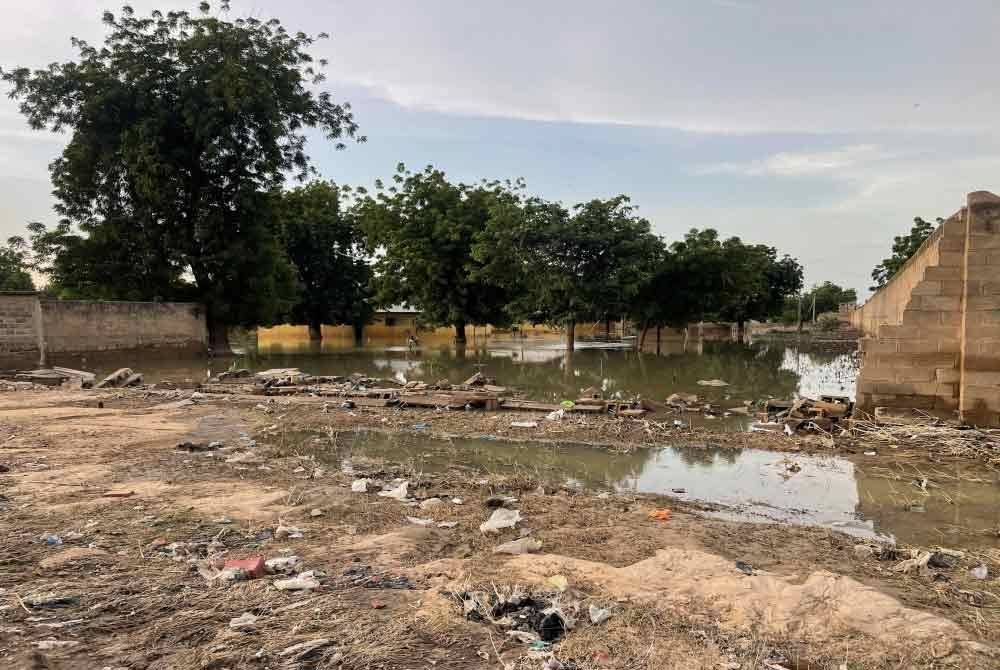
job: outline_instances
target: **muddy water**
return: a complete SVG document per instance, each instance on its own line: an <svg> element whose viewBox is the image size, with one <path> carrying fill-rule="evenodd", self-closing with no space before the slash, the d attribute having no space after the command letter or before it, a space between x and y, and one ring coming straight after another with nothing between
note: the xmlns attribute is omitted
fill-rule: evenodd
<svg viewBox="0 0 1000 670"><path fill-rule="evenodd" d="M784 454L752 449L688 448L667 447L618 453L584 446L502 442L490 438L441 440L426 438L418 434L392 435L362 431L329 437L309 435L302 447L330 465L364 473L374 461L402 464L416 473L459 469L468 471L470 477L486 472L524 472L540 479L592 490L664 494L720 506L709 515L742 520L818 525L858 536L925 545L960 546L1000 546L996 533L1000 523L1000 482L996 473L979 472L968 466L947 468L894 464L868 457L855 460L833 457ZM926 490L918 485L922 478L928 478Z"/></svg>
<svg viewBox="0 0 1000 670"><path fill-rule="evenodd" d="M495 337L473 341L462 351L445 341L425 341L420 349L414 352L391 341L374 341L359 349L342 340L325 340L321 346L305 340L276 341L231 359L180 359L167 353L141 352L57 358L54 363L105 373L127 366L144 373L147 382L165 380L202 380L233 365L258 370L276 367L297 367L312 374L343 375L359 372L369 376L407 380L461 382L479 370L497 379L498 383L522 390L531 399L555 401L577 398L581 390L593 386L607 394L638 395L661 402L673 392L695 393L724 405L773 396L786 398L798 393L813 396L822 393L853 396L858 356L853 352L827 352L775 342L760 342L750 345L719 342L678 342L664 348L660 355L635 351L592 348L594 343L581 342L581 349L568 353L557 338L516 339ZM722 388L698 385L699 380L722 379L730 384Z"/></svg>

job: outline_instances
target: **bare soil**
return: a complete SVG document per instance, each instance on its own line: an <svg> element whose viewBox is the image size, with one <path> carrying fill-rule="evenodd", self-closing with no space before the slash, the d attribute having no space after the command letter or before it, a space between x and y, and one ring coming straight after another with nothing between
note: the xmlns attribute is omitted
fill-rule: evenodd
<svg viewBox="0 0 1000 670"><path fill-rule="evenodd" d="M900 547L896 556L840 533L798 526L738 523L705 518L696 505L660 496L600 496L523 476L473 476L464 468L428 476L378 462L362 463L353 475L322 466L290 436L306 430L365 428L399 432L427 422L431 433L596 443L624 449L662 442L672 428L639 421L586 416L543 428L545 435L519 433L509 423L528 417L487 413L325 409L321 399L295 398L257 406L260 399L214 397L183 407L169 397L137 391L55 391L5 392L0 399L0 514L0 668L218 668L681 668L756 669L1000 668L1000 555L969 551L950 568L897 571L912 548ZM509 637L505 627L464 615L462 593L529 593L574 618L576 624L551 646L535 650ZM315 570L319 587L306 591L278 590L281 574L232 583L206 579L226 558L301 556L301 570ZM771 436L684 430L672 434L677 443L815 451L861 447ZM389 484L403 477L415 502L437 496L443 503L425 509L377 495L376 483L365 493L351 492L351 482L361 475ZM491 536L478 528L492 514L485 501L494 495L512 496L523 519L516 528ZM493 553L495 546L518 538L525 528L543 544L538 554L514 556ZM223 441L223 449L194 453L177 449L178 442ZM589 605L611 609L611 618L596 626L589 621ZM235 630L229 622L247 612L258 618L251 629ZM983 561L990 572L987 580L973 579L968 570ZM301 528L302 538L283 536L278 526ZM670 508L668 521L652 519L649 512ZM435 520L430 527L414 525L407 517Z"/></svg>

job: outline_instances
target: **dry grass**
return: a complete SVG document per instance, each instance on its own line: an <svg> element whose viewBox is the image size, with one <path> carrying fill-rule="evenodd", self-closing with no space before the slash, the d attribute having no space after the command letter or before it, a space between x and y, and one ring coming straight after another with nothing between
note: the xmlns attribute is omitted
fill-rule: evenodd
<svg viewBox="0 0 1000 670"><path fill-rule="evenodd" d="M872 447L899 448L938 455L975 460L994 470L1000 470L1000 431L980 429L949 424L929 415L921 415L918 422L895 423L862 414L852 419L849 435L862 441L864 445Z"/></svg>

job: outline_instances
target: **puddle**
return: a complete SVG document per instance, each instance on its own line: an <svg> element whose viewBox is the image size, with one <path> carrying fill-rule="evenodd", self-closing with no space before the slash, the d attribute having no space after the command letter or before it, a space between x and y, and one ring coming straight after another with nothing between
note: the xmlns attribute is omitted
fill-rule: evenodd
<svg viewBox="0 0 1000 670"><path fill-rule="evenodd" d="M1000 546L996 531L1000 526L1000 483L996 473L965 470L921 469L913 465L889 467L882 461L877 465L835 457L788 454L752 449L661 447L620 453L578 445L511 443L487 438L442 440L413 435L394 435L363 431L339 433L334 441L310 434L304 445L318 459L332 466L363 471L373 462L391 462L418 472L439 472L466 468L471 475L488 472L525 472L539 479L594 490L634 491L638 493L674 495L682 499L722 505L724 509L707 514L727 519L812 525L835 529L855 536L926 545ZM914 482L921 471L930 481L926 493Z"/></svg>

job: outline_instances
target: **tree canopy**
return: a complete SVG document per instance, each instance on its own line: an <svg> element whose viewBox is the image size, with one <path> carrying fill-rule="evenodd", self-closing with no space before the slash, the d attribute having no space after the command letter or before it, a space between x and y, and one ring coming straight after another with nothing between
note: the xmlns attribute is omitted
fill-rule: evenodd
<svg viewBox="0 0 1000 670"><path fill-rule="evenodd" d="M421 172L411 173L400 163L391 185L359 203L359 215L371 245L378 248L375 275L378 304L405 303L421 311L421 320L429 325L449 325L455 328L457 342L465 342L466 324L503 324L507 322L508 292L504 286L483 280L480 261L473 256L473 247L485 232L494 206L501 201L514 197L510 186L496 182L474 185L450 182L444 172L429 166Z"/></svg>
<svg viewBox="0 0 1000 670"><path fill-rule="evenodd" d="M372 271L367 261L366 242L349 199L351 190L331 182L315 181L304 186L278 194L275 209L281 222L286 252L295 269L299 286L298 299L291 311L291 322L308 324L312 339L321 339L319 329L322 324L348 324L360 328L372 315L371 288Z"/></svg>
<svg viewBox="0 0 1000 670"><path fill-rule="evenodd" d="M10 239L6 245L0 247L0 291L31 291L35 290L34 282L29 271L29 266L25 251L25 243L21 238L15 237Z"/></svg>
<svg viewBox="0 0 1000 670"><path fill-rule="evenodd" d="M349 105L335 103L328 92L314 92L312 86L324 80L308 51L315 38L286 30L277 19L233 19L210 15L211 6L203 1L197 13L152 11L148 17L138 17L130 7L102 16L109 33L100 49L74 37L78 59L33 71L23 67L1 70L32 129L70 130L69 143L50 168L61 223L52 238L37 230L42 247L56 254L48 263L64 275L59 282L92 295L145 293L145 297L172 297L180 279L194 283L196 296L206 305L213 346L227 348L226 325L270 323L292 304L294 276L281 247L269 193L291 175L303 178L311 172L304 131L315 127L339 145L358 130ZM160 266L143 270L85 272L87 258L100 264ZM152 282L138 282L135 275L153 271Z"/></svg>
<svg viewBox="0 0 1000 670"><path fill-rule="evenodd" d="M886 285L891 278L897 273L911 256L916 252L937 226L926 221L919 217L915 217L913 226L908 234L894 237L891 256L885 259L874 268L871 275L874 283L870 290L877 290ZM938 217L937 225L943 224L944 219Z"/></svg>
<svg viewBox="0 0 1000 670"><path fill-rule="evenodd" d="M787 297L782 315L782 321L789 324L794 323L799 319L799 308L801 300L802 320L811 319L815 299L815 314L818 315L831 312L838 312L840 303L857 303L857 294L855 289L846 289L830 281L826 281L821 284L816 285L808 291Z"/></svg>
<svg viewBox="0 0 1000 670"><path fill-rule="evenodd" d="M575 205L571 212L560 204L531 199L524 202L508 199L495 209L487 231L476 247L476 256L483 264L483 274L499 285L506 287L513 297L509 308L512 318L566 325L568 345L573 346L575 326L579 322L622 316L629 313L632 301L653 272L662 249L662 242L651 233L649 221L636 216L627 196L618 196L607 200L596 199Z"/></svg>

